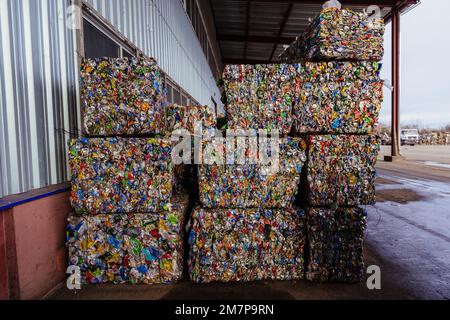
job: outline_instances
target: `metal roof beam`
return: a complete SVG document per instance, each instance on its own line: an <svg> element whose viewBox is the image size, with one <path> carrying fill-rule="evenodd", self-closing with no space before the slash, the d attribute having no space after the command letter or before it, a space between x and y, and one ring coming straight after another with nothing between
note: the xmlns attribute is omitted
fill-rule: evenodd
<svg viewBox="0 0 450 320"><path fill-rule="evenodd" d="M400 14L404 13L406 10L406 12L420 4L420 0L404 0L402 1L397 1L397 9ZM385 23L387 23L391 21L392 17L393 10L392 10L384 17Z"/></svg>
<svg viewBox="0 0 450 320"><path fill-rule="evenodd" d="M262 60L248 59L232 58L227 58L223 60L224 64L265 64L270 63L266 60Z"/></svg>
<svg viewBox="0 0 450 320"><path fill-rule="evenodd" d="M393 6L396 2L400 2L402 1L388 0L340 0L341 4L348 6L362 6L377 5L381 7L389 6ZM276 4L277 3L304 4L323 4L326 0L248 0L254 2L272 3ZM412 3L415 0L408 1Z"/></svg>
<svg viewBox="0 0 450 320"><path fill-rule="evenodd" d="M286 24L288 20L294 4L290 3L287 9L280 26L277 38L277 40L275 43L272 51L269 58L269 61L272 61L274 53L275 53L277 47L280 42L280 38L282 35Z"/></svg>
<svg viewBox="0 0 450 320"><path fill-rule="evenodd" d="M398 8L405 7L412 5L416 5L421 0L340 0L341 4L345 6L365 6L376 5L380 7L392 7L397 6ZM248 0L252 2L273 3L275 4L280 3L305 4L323 4L326 0Z"/></svg>
<svg viewBox="0 0 450 320"><path fill-rule="evenodd" d="M295 39L295 37L284 37L262 36L248 36L228 34L217 34L217 40L220 41L244 42L267 43L277 43L288 44L292 43Z"/></svg>
<svg viewBox="0 0 450 320"><path fill-rule="evenodd" d="M228 56L223 57L225 63L271 63L267 60L261 60L266 53L261 52L262 55L252 55L256 50L266 44L271 47L273 46L270 56L272 60L280 44L289 44L293 42L297 33L301 34L307 25L307 17L319 12L321 7L325 0L246 0L236 1L210 0L213 4L218 5L226 4L233 8L240 7L240 11L232 10L232 12L219 10L214 8L215 13L219 13L219 18L220 24L215 26L218 32L217 39L220 43L221 50L224 50L224 46L231 46L236 47L237 52L226 52ZM386 24L389 22L392 16L392 8L396 8L401 13L406 12L421 2L418 0L339 0L344 6L359 7L359 9L371 5L377 5L384 9L382 13ZM280 15L281 8L277 7L277 14L272 17L273 6L276 6L280 4L285 4L283 7L286 8L286 3L292 6L291 19L288 15L284 28L279 24L274 23L277 16L280 20ZM250 11L250 16L251 26L246 18L246 9L245 5L249 3L266 3L268 6L259 6L255 12ZM255 48L251 47L250 43L255 43ZM245 53L241 56L243 48ZM240 54L234 54L238 52L239 50ZM262 45L256 46L257 43ZM257 8L252 7L252 10Z"/></svg>
<svg viewBox="0 0 450 320"><path fill-rule="evenodd" d="M249 40L247 40L249 32L249 28L250 12L251 2L249 1L247 1L246 12L246 20L245 25L246 23L245 30L245 38L246 38L244 46L244 58L246 61L247 57L248 41Z"/></svg>

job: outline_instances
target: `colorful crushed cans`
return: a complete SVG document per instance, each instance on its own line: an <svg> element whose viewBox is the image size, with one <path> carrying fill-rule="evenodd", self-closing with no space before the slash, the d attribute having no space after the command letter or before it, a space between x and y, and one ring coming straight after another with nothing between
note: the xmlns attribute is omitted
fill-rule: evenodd
<svg viewBox="0 0 450 320"><path fill-rule="evenodd" d="M203 131L204 130L212 129L216 128L217 124L216 116L213 110L208 106L184 106L173 104L166 107L166 132L171 133L175 130L184 129L188 131L189 133L194 134L195 128L196 125L201 127Z"/></svg>
<svg viewBox="0 0 450 320"><path fill-rule="evenodd" d="M348 206L369 205L375 203L375 185L376 171L375 166L380 146L380 138L375 135L312 135L307 137L308 150L307 152L308 156L306 174L306 180L307 204L310 206L329 206L333 205L342 206Z"/></svg>
<svg viewBox="0 0 450 320"><path fill-rule="evenodd" d="M82 279L82 284L115 283L147 284L156 283L171 283L181 279L183 268L183 251L185 218L188 207L188 197L184 195L174 195L169 210L153 213L106 214L83 216L71 215L68 220L68 225L66 229L66 243L69 254L69 264L80 268Z"/></svg>
<svg viewBox="0 0 450 320"><path fill-rule="evenodd" d="M376 62L308 62L297 65L296 96L293 108L293 132L297 134L365 134L372 133L377 126L383 97L383 82L379 76L381 65Z"/></svg>
<svg viewBox="0 0 450 320"><path fill-rule="evenodd" d="M253 130L263 129L269 131L278 130L280 136L287 136L291 130L292 122L292 106L294 99L294 88L296 72L294 66L285 64L267 64L265 65L226 65L223 73L223 77L225 86L227 125L229 129L255 129Z"/></svg>
<svg viewBox="0 0 450 320"><path fill-rule="evenodd" d="M274 280L289 280L302 279L304 275L304 252L306 240L305 233L305 215L303 210L295 208L283 209L265 209L259 208L237 209L205 209L198 207L193 210L189 227L189 256L188 260L190 279L196 283L242 281L251 281L267 279Z"/></svg>
<svg viewBox="0 0 450 320"><path fill-rule="evenodd" d="M287 137L279 140L278 164L276 168L266 168L260 163L250 163L249 159L245 162L237 163L238 153L248 154L250 146L248 142L241 148L235 150L235 161L232 165L228 163L218 164L203 164L198 166L198 178L200 198L200 204L205 208L287 208L292 206L297 193L303 166L306 160L306 143L300 138Z"/></svg>
<svg viewBox="0 0 450 320"><path fill-rule="evenodd" d="M171 158L171 141L167 138L81 138L72 140L70 144L69 161L71 172L71 205L77 213L86 214L129 213L140 212L145 213L168 209L172 192L173 174Z"/></svg>
<svg viewBox="0 0 450 320"><path fill-rule="evenodd" d="M315 207L309 207L307 210L307 231L308 235L309 253L306 276L307 280L322 282L359 282L363 280L364 273L363 250L363 245L364 233L367 223L367 214L364 209L357 207L339 207L335 208Z"/></svg>
<svg viewBox="0 0 450 320"><path fill-rule="evenodd" d="M83 58L81 64L80 71L82 112L83 118L83 129L85 134L92 136L141 135L148 134L164 134L163 83L162 74L155 60L151 58L101 58L95 59Z"/></svg>
<svg viewBox="0 0 450 320"><path fill-rule="evenodd" d="M320 13L310 24L304 34L300 35L280 56L280 60L284 62L315 61L328 61L333 60L352 61L359 60L382 61L384 52L383 43L384 29L385 27L383 19L376 17L369 17L368 13L364 12L356 12L349 9L342 9L336 7L323 9Z"/></svg>

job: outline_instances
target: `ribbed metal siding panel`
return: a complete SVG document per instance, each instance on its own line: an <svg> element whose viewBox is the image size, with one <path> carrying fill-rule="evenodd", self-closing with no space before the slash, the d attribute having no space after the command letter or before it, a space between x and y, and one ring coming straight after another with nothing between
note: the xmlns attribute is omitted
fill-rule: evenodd
<svg viewBox="0 0 450 320"><path fill-rule="evenodd" d="M67 141L77 126L77 95L78 89L74 50L74 35L72 30L66 28L65 12L70 0L0 0L0 170L0 197L22 192L56 183L67 181L68 177L67 164Z"/></svg>
<svg viewBox="0 0 450 320"><path fill-rule="evenodd" d="M188 17L185 12L180 0L88 0L87 2L146 54L155 58L162 69L199 102L203 104L211 105L211 96L213 96L221 109L220 95L208 63Z"/></svg>

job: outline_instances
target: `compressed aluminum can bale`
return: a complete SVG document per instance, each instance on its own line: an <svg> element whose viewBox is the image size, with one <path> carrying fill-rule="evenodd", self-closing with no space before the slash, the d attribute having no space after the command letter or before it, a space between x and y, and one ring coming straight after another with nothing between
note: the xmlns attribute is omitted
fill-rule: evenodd
<svg viewBox="0 0 450 320"><path fill-rule="evenodd" d="M70 142L69 161L71 172L71 205L77 213L91 214L114 213L151 212L167 209L172 193L173 172L171 160L171 141L166 138L83 138L75 139Z"/></svg>
<svg viewBox="0 0 450 320"><path fill-rule="evenodd" d="M162 91L163 83L160 70L155 60L151 58L100 58L96 59L84 58L81 63L80 71L81 89L81 98L84 130L87 135L100 136L130 135L143 134L159 134L164 132L163 92Z"/></svg>
<svg viewBox="0 0 450 320"><path fill-rule="evenodd" d="M384 29L384 20L379 18L370 18L366 12L356 12L349 9L328 8L322 10L307 28L306 32L295 41L291 45L281 56L281 61L286 62L312 61L343 60L361 60L382 61L384 53L383 43Z"/></svg>
<svg viewBox="0 0 450 320"><path fill-rule="evenodd" d="M307 208L307 229L309 248L309 254L306 278L311 281L328 282L359 282L363 280L364 269L363 254L363 247L364 233L367 223L367 214L364 209L357 207L343 207L333 208L316 207L312 208Z"/></svg>
<svg viewBox="0 0 450 320"><path fill-rule="evenodd" d="M119 280L127 271L122 267L123 251L123 231L126 225L126 221L121 215L100 215L96 216L92 216L87 219L87 224L88 228L86 242L81 244L85 246L86 264L86 270L85 274L86 280L90 283L115 282Z"/></svg>
<svg viewBox="0 0 450 320"><path fill-rule="evenodd" d="M381 142L379 137L375 135L312 135L307 138L308 146L306 172L307 177L306 181L307 203L311 206L327 206L331 205L348 206L367 205L375 203L375 183L376 173L375 166Z"/></svg>
<svg viewBox="0 0 450 320"><path fill-rule="evenodd" d="M217 124L216 116L213 110L208 106L184 106L173 104L166 107L166 131L170 133L175 130L181 129L185 129L189 131L189 133L194 134L196 124L200 125L203 129L207 129L216 128Z"/></svg>
<svg viewBox="0 0 450 320"><path fill-rule="evenodd" d="M224 70L223 75L226 97L226 107L227 125L229 129L255 129L278 130L281 136L289 134L292 123L292 105L294 98L294 88L296 72L294 66L283 64L265 64L263 65L227 65Z"/></svg>
<svg viewBox="0 0 450 320"><path fill-rule="evenodd" d="M170 283L181 279L183 267L183 249L185 226L185 219L189 201L187 195L175 195L172 200L170 210L157 213L107 214L84 216L71 215L68 219L68 225L66 231L66 243L69 255L69 266L76 266L80 268L82 284L109 283L130 283L135 284Z"/></svg>
<svg viewBox="0 0 450 320"><path fill-rule="evenodd" d="M251 281L267 279L278 280L287 280L302 279L304 275L305 215L303 210L295 208L283 209L263 209L259 208L239 209L207 209L196 207L192 213L189 228L189 256L188 260L190 279L197 283L240 281Z"/></svg>
<svg viewBox="0 0 450 320"><path fill-rule="evenodd" d="M68 225L66 229L66 245L68 249L69 262L69 266L77 266L81 272L81 281L83 284L88 283L100 283L113 281L120 276L124 276L125 271L120 265L123 257L122 250L123 239L122 235L125 222L124 216L118 215L110 215L82 216L71 215L68 219Z"/></svg>
<svg viewBox="0 0 450 320"><path fill-rule="evenodd" d="M327 133L331 134L350 133L371 133L378 124L379 114L383 97L383 83L379 76L381 65L376 62L308 62L297 65L296 97L293 109L293 130L296 134L315 133Z"/></svg>
<svg viewBox="0 0 450 320"><path fill-rule="evenodd" d="M269 172L264 170L261 164L240 163L230 164L203 164L198 166L198 177L200 201L201 205L206 208L249 208L253 207L266 208L284 208L291 207L297 193L303 166L306 161L306 144L302 138L289 137L280 139L279 150L279 166L277 171ZM245 148L236 148L235 153L241 152L248 153L248 143ZM234 159L238 159L236 154Z"/></svg>

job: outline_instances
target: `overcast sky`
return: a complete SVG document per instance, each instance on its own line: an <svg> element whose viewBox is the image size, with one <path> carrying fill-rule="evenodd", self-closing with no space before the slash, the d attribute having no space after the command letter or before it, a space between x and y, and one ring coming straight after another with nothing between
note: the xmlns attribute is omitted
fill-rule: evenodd
<svg viewBox="0 0 450 320"><path fill-rule="evenodd" d="M423 0L420 5L401 17L401 90L400 123L405 124L416 124L423 127L439 127L450 123L450 0ZM382 78L391 79L391 28L390 24L386 27L385 42L385 58L383 62ZM389 90L385 89L385 97L381 112L381 122L390 124L391 106L391 95Z"/></svg>

